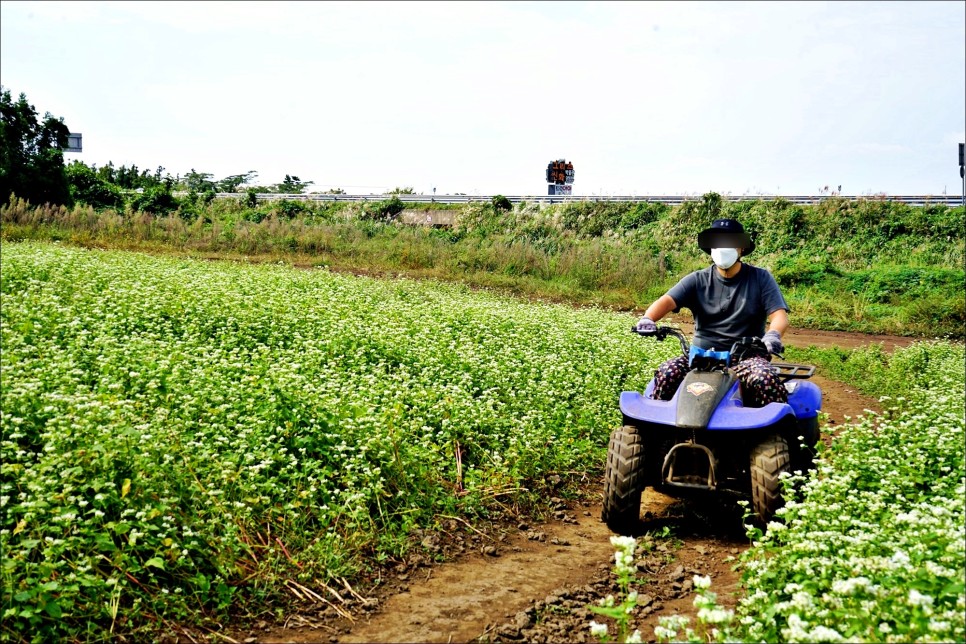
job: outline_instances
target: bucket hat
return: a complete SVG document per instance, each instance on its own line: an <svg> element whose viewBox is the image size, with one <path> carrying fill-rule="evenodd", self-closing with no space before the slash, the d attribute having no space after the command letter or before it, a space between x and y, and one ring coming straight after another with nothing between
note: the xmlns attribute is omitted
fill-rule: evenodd
<svg viewBox="0 0 966 644"><path fill-rule="evenodd" d="M710 254L712 248L744 248L743 257L748 255L754 250L755 245L740 223L733 219L715 219L711 227L698 234L698 245L705 252Z"/></svg>

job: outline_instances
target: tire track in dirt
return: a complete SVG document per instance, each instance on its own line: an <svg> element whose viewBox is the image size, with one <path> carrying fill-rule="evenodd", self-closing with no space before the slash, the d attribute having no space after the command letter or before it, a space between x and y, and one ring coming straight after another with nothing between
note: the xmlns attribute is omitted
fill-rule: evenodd
<svg viewBox="0 0 966 644"><path fill-rule="evenodd" d="M603 481L586 489L583 501L571 503L550 521L496 526L485 540L473 535L474 549L450 562L408 568L383 590L375 610L355 610L352 620L332 616L324 607L288 618L289 628L268 626L231 635L244 643L319 642L515 642L592 641L588 626L591 619L606 622L587 608L617 589L612 570L614 550L609 541L612 534L600 519ZM642 597L631 619L631 627L639 629L645 640L653 641L659 616L678 614L694 616L692 578L695 574L710 576L721 606L735 607L740 588L734 560L748 547L737 504L678 500L648 489L643 495L637 589ZM816 375L812 378L823 390L823 437L827 442L837 426L879 407L876 401L857 392L853 387ZM886 351L912 343L914 339L807 331L788 333L787 344L852 347L881 341Z"/></svg>

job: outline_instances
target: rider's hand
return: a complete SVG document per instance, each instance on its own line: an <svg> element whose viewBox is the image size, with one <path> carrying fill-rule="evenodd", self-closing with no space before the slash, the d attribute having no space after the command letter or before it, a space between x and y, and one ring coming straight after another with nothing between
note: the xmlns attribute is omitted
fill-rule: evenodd
<svg viewBox="0 0 966 644"><path fill-rule="evenodd" d="M784 346L782 343L780 334L776 331L772 330L765 333L762 340L770 354L782 354L784 351Z"/></svg>
<svg viewBox="0 0 966 644"><path fill-rule="evenodd" d="M645 316L637 322L636 329L639 334L650 335L657 333L657 328L655 322Z"/></svg>

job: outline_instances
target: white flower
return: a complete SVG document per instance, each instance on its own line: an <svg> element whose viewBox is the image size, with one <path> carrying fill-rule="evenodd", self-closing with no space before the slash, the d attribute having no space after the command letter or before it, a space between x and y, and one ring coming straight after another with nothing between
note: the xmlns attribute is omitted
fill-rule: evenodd
<svg viewBox="0 0 966 644"><path fill-rule="evenodd" d="M677 634L677 631L667 628L663 626L655 626L654 631L655 637L659 640L669 640Z"/></svg>
<svg viewBox="0 0 966 644"><path fill-rule="evenodd" d="M782 634L786 640L793 641L805 641L809 635L806 630L807 624L798 614L792 613L787 617L788 628L782 629Z"/></svg>
<svg viewBox="0 0 966 644"><path fill-rule="evenodd" d="M837 642L842 641L842 635L833 629L820 625L811 630L809 637L810 641L823 642Z"/></svg>
<svg viewBox="0 0 966 644"><path fill-rule="evenodd" d="M833 581L832 586L833 591L840 595L850 595L854 593L857 588L865 588L869 586L869 580L864 577L857 577L844 580L837 580Z"/></svg>
<svg viewBox="0 0 966 644"><path fill-rule="evenodd" d="M590 627L591 635L599 638L608 635L608 626L605 624L598 623L595 621L591 621L589 627Z"/></svg>
<svg viewBox="0 0 966 644"><path fill-rule="evenodd" d="M942 632L946 631L950 629L950 622L946 621L941 621L934 619L930 619L929 626L929 630L932 632Z"/></svg>
<svg viewBox="0 0 966 644"><path fill-rule="evenodd" d="M711 580L710 576L703 576L695 575L693 578L693 584L696 589L705 589L709 588L711 584Z"/></svg>
<svg viewBox="0 0 966 644"><path fill-rule="evenodd" d="M813 605L813 598L808 592L800 591L793 594L792 598L791 605L807 613L808 609Z"/></svg>
<svg viewBox="0 0 966 644"><path fill-rule="evenodd" d="M722 624L730 622L734 615L733 611L717 607L715 608L701 608L698 612L697 616L700 621L710 624Z"/></svg>
<svg viewBox="0 0 966 644"><path fill-rule="evenodd" d="M610 542L614 547L624 551L628 550L633 551L636 547L637 543L635 539L631 537L621 536L610 536Z"/></svg>
<svg viewBox="0 0 966 644"><path fill-rule="evenodd" d="M636 630L625 639L625 643L630 644L639 644L643 641L641 634L639 630Z"/></svg>
<svg viewBox="0 0 966 644"><path fill-rule="evenodd" d="M923 595L914 589L910 589L908 596L908 601L910 605L922 608L927 611L933 604L933 598L927 595Z"/></svg>

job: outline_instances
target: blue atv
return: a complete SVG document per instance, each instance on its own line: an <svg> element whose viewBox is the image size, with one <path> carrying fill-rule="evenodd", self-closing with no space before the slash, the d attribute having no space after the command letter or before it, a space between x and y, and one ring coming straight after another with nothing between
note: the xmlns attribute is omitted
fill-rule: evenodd
<svg viewBox="0 0 966 644"><path fill-rule="evenodd" d="M602 519L614 533L632 535L638 525L642 492L649 486L667 495L680 497L703 492L723 492L737 494L739 498L750 498L757 521L764 526L782 504L780 475L786 471L811 469L813 450L819 439L818 415L823 397L819 386L807 381L814 373L815 366L784 363L771 363L788 392L788 403L771 403L756 408L743 406L740 383L729 366L754 355L770 356L760 338L742 338L728 351L710 351L690 346L686 337L676 328L661 326L654 332L640 334L663 340L671 335L677 338L692 367L669 402L650 398L655 385L653 378L642 393L627 390L619 396L624 425L611 433L608 450Z"/></svg>

